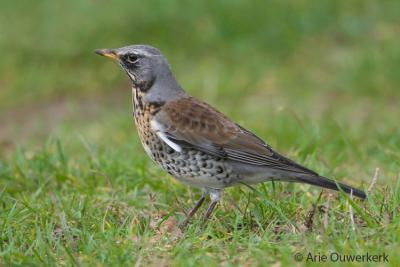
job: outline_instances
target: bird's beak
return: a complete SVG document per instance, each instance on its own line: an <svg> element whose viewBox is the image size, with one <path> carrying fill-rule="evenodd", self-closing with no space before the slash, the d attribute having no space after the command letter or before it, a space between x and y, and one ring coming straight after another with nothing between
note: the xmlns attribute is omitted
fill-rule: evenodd
<svg viewBox="0 0 400 267"><path fill-rule="evenodd" d="M98 49L94 51L96 52L95 53L102 56L110 58L113 60L117 61L118 60L118 56L114 50L110 49Z"/></svg>

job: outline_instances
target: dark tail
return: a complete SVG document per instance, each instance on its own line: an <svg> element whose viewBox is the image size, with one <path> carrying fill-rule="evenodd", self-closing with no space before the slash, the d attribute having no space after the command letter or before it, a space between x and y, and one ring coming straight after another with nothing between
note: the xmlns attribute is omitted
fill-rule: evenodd
<svg viewBox="0 0 400 267"><path fill-rule="evenodd" d="M304 176L302 177L297 177L298 182L301 182L326 188L334 190L339 191L338 185L344 192L350 194L352 190L353 191L353 195L358 197L362 199L366 199L366 195L364 191L355 188L335 181L321 176Z"/></svg>

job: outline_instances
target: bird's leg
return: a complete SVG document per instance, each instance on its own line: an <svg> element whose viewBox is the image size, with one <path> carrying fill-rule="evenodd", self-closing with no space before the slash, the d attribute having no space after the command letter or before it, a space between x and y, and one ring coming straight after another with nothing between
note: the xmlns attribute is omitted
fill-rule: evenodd
<svg viewBox="0 0 400 267"><path fill-rule="evenodd" d="M189 218L193 217L193 216L201 206L203 203L205 199L206 195L204 194L202 194L201 198L197 201L194 207L188 212L187 217Z"/></svg>
<svg viewBox="0 0 400 267"><path fill-rule="evenodd" d="M196 203L193 208L189 211L185 220L181 225L181 228L183 228L187 225L189 221L201 206L204 202L205 199L208 194L208 190L203 190L201 197Z"/></svg>
<svg viewBox="0 0 400 267"><path fill-rule="evenodd" d="M221 197L221 190L213 189L211 191L210 189L210 194L211 202L204 216L203 223L204 225L209 218L211 214L215 208L215 207L219 201Z"/></svg>

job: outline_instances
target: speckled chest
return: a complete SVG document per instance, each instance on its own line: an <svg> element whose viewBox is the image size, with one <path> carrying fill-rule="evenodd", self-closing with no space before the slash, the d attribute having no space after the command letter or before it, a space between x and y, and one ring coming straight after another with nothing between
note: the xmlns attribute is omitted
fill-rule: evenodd
<svg viewBox="0 0 400 267"><path fill-rule="evenodd" d="M134 108L133 113L140 140L146 152L150 157L154 161L170 174L179 180L190 185L199 187L222 188L226 187L234 183L236 179L232 173L232 170L228 162L223 159L194 149L184 148L179 152L174 150L158 137L156 133L151 128L150 122L154 115L161 109L159 104L153 105L144 103L142 94L133 89L133 104Z"/></svg>

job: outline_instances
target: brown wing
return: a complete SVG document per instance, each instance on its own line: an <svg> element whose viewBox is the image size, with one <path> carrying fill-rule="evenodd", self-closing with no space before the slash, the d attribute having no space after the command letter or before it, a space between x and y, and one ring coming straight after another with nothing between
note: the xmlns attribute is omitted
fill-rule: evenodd
<svg viewBox="0 0 400 267"><path fill-rule="evenodd" d="M186 97L178 100L172 101L162 107L160 111L155 115L154 119L161 128L165 137L170 141L182 147L192 148L224 158L249 164L269 167L288 171L312 174L316 173L280 155L274 151L258 137L252 133L231 121L224 115L209 105L192 97Z"/></svg>

